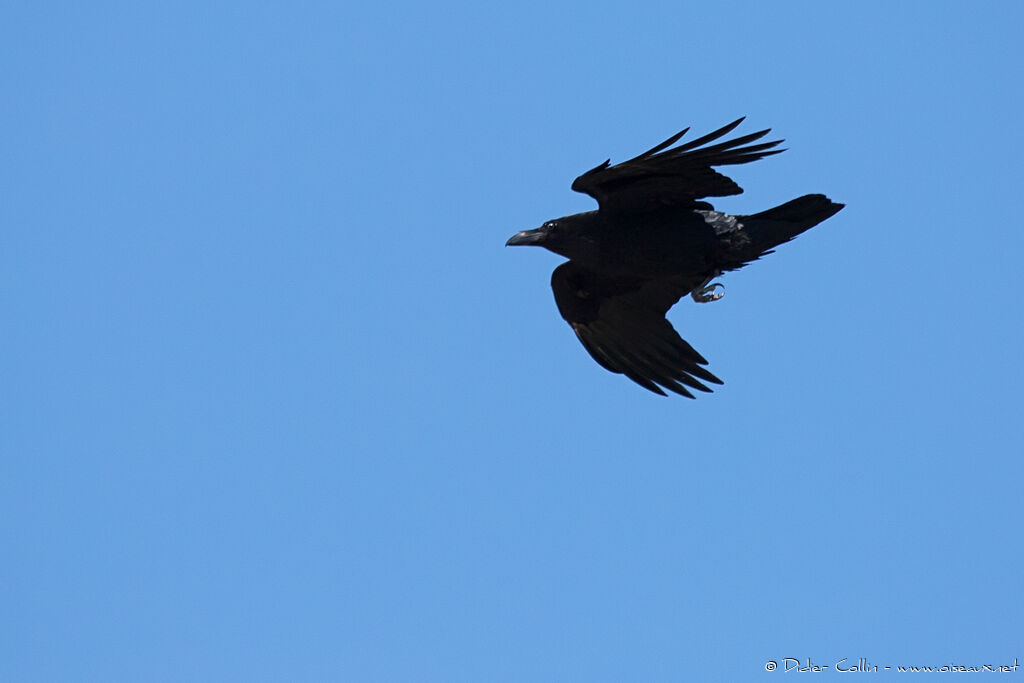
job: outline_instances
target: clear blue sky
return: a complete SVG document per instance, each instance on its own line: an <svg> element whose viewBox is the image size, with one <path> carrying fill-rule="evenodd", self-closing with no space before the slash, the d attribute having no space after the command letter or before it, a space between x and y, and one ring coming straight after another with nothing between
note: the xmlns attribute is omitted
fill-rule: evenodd
<svg viewBox="0 0 1024 683"><path fill-rule="evenodd" d="M0 13L0 681L588 681L779 680L786 656L823 665L865 657L878 666L1024 663L1022 350L1022 3L460 3L10 3ZM568 188L575 175L604 160L630 157L689 124L700 134L744 114L746 132L771 126L790 151L730 173L747 191L716 206L737 213L757 211L809 192L825 192L848 208L771 256L725 279L726 299L704 307L683 300L668 317L727 384L697 401L660 398L595 365L557 314L547 280L558 256L502 246L511 233L594 205Z"/></svg>

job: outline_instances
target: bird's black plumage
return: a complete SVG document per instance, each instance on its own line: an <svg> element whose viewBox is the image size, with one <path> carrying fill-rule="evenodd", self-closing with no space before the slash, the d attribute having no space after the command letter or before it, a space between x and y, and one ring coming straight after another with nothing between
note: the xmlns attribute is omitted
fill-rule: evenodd
<svg viewBox="0 0 1024 683"><path fill-rule="evenodd" d="M570 259L554 270L551 283L558 309L592 357L607 370L625 375L647 389L664 395L664 388L692 398L691 389L708 392L708 384L723 383L704 367L708 362L677 334L665 317L668 310L686 293L703 302L719 298L707 284L723 272L738 269L838 212L843 206L820 194L809 194L758 214L733 216L719 212L702 199L740 194L743 189L713 167L746 163L783 151L775 148L781 141L759 142L770 130L764 130L716 143L743 122L742 118L704 136L678 146L688 128L638 156L613 166L607 161L576 178L571 189L594 197L600 209L547 221L539 229L523 231L508 240L507 245L539 245Z"/></svg>

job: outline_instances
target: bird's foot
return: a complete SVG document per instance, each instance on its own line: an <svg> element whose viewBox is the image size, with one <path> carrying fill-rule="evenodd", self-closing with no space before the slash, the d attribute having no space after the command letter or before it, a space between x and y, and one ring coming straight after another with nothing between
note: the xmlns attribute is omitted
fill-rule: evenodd
<svg viewBox="0 0 1024 683"><path fill-rule="evenodd" d="M710 281L722 273L717 272L709 277L698 287L691 291L691 296L696 303L707 303L719 300L724 297L724 286L720 283L713 283Z"/></svg>

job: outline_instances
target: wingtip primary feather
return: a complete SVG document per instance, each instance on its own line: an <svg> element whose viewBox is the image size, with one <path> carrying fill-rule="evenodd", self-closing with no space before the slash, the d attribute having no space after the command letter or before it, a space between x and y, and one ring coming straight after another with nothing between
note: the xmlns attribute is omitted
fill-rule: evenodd
<svg viewBox="0 0 1024 683"><path fill-rule="evenodd" d="M632 163L646 158L664 150L674 144L684 136L691 128L687 127L650 149L623 163Z"/></svg>
<svg viewBox="0 0 1024 683"><path fill-rule="evenodd" d="M745 116L738 119L718 129L678 147L673 150L674 154L694 149L706 143L717 139L731 132L745 120Z"/></svg>

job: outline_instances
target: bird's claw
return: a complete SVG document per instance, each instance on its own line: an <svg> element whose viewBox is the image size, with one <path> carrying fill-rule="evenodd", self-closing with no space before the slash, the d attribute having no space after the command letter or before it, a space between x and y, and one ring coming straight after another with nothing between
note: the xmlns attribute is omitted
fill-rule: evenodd
<svg viewBox="0 0 1024 683"><path fill-rule="evenodd" d="M702 287L696 288L691 292L691 296L696 303L707 303L719 300L724 297L724 286L720 283L705 283Z"/></svg>

